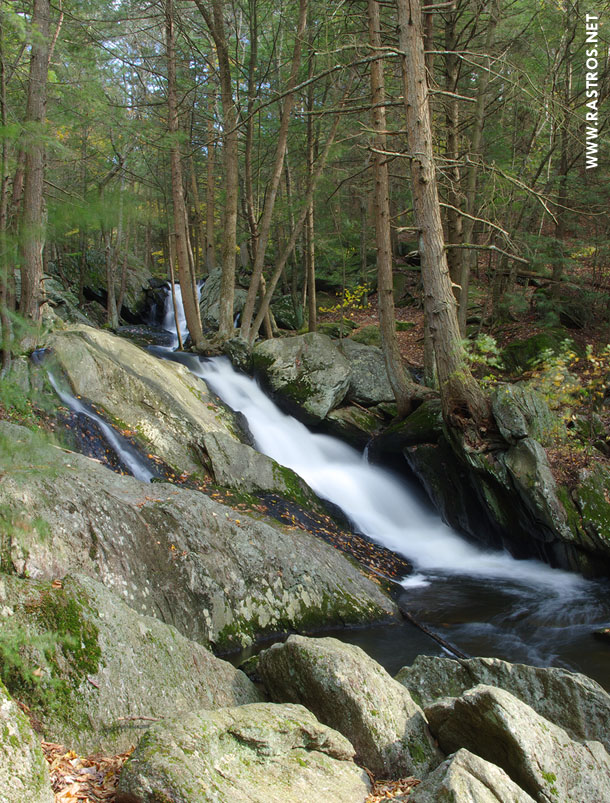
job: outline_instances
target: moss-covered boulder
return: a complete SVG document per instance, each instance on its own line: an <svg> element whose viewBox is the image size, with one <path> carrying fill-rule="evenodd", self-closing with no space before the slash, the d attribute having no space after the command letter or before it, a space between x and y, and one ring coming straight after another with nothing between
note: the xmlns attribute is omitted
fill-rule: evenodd
<svg viewBox="0 0 610 803"><path fill-rule="evenodd" d="M350 366L350 382L346 400L366 406L372 406L380 403L394 401L394 395L389 381L382 351L377 347L365 345L346 338L339 344L338 348L348 361Z"/></svg>
<svg viewBox="0 0 610 803"><path fill-rule="evenodd" d="M293 301L291 295L285 295L273 302L271 308L277 324L281 328L289 330L298 330L301 326L303 322L303 312L302 308L295 310Z"/></svg>
<svg viewBox="0 0 610 803"><path fill-rule="evenodd" d="M271 698L279 702L300 703L313 712L318 719L348 737L354 746L359 760L378 777L399 778L413 774L419 777L439 763L441 758L430 736L423 713L403 687L389 676L385 670L358 647L331 638L317 639L292 636L283 644L277 644L261 653L257 669Z"/></svg>
<svg viewBox="0 0 610 803"><path fill-rule="evenodd" d="M349 337L354 341L365 345L381 347L381 335L379 327L377 325L371 324L361 328Z"/></svg>
<svg viewBox="0 0 610 803"><path fill-rule="evenodd" d="M219 406L202 381L191 374L187 367L178 363L161 360L130 342L105 331L79 326L51 336L48 342L59 365L67 377L75 394L89 399L108 413L110 419L133 432L145 444L146 448L180 471L202 471L198 454L206 432L217 431L231 435L234 428L233 415Z"/></svg>
<svg viewBox="0 0 610 803"><path fill-rule="evenodd" d="M558 667L539 667L511 663L495 658L473 658L456 661L451 658L419 655L411 666L402 668L396 677L423 708L440 698L459 696L480 683L503 689L531 707L539 714L565 730L571 738L578 741L597 740L610 750L610 735L607 730L610 719L610 696L597 682L582 674Z"/></svg>
<svg viewBox="0 0 610 803"><path fill-rule="evenodd" d="M153 726L141 740L122 770L119 785L119 800L135 803L229 803L300 803L311 800L339 803L364 803L370 791L370 782L365 772L353 763L353 748L347 739L317 721L313 715L301 706L289 705L258 704L209 712L194 712L184 717Z"/></svg>
<svg viewBox="0 0 610 803"><path fill-rule="evenodd" d="M599 742L589 741L584 745L570 739L565 731L539 715L531 708L506 691L479 684L458 698L445 698L424 709L433 733L438 739L441 749L448 753L464 748L503 769L512 780L539 803L556 800L565 803L581 803L586 800L605 800L610 786L610 756Z"/></svg>
<svg viewBox="0 0 610 803"><path fill-rule="evenodd" d="M27 718L8 694L6 689L0 680L0 803L53 803L54 797L47 764L43 755L39 740L34 733Z"/></svg>
<svg viewBox="0 0 610 803"><path fill-rule="evenodd" d="M146 485L130 477L115 474L93 460L46 446L33 453L31 432L0 421L0 431L9 435L18 454L10 479L7 474L0 485L0 510L13 510L19 518L18 527L3 528L0 553L3 570L50 581L76 571L100 580L140 613L154 616L176 626L185 636L222 650L252 642L259 635L290 629L305 631L333 624L364 623L397 616L395 607L380 589L339 552L307 532L226 507L202 493L162 483Z"/></svg>
<svg viewBox="0 0 610 803"><path fill-rule="evenodd" d="M318 423L343 400L349 387L350 369L349 363L328 336L316 332L292 337L268 340L256 345L253 351L253 365L278 402L308 423Z"/></svg>
<svg viewBox="0 0 610 803"><path fill-rule="evenodd" d="M536 390L525 385L502 384L495 388L491 396L493 414L502 435L510 443L514 445L517 441L530 436L544 445L552 443L558 439L564 431L563 423L551 411L549 406L545 400Z"/></svg>
<svg viewBox="0 0 610 803"><path fill-rule="evenodd" d="M83 752L100 750L121 751L134 744L151 722L198 708L208 709L257 702L262 698L248 678L230 664L217 658L203 646L184 637L176 629L153 618L139 615L99 583L87 577L67 577L61 584L0 576L0 620L4 632L13 634L19 657L0 651L0 665L14 696L28 705L39 722L48 741L61 742Z"/></svg>
<svg viewBox="0 0 610 803"><path fill-rule="evenodd" d="M244 493L274 493L309 509L321 508L321 504L312 490L295 472L249 446L236 441L222 433L207 433L204 438L205 448L210 459L212 471L215 481L220 485L234 489Z"/></svg>
<svg viewBox="0 0 610 803"><path fill-rule="evenodd" d="M511 779L501 768L464 749L460 749L445 761L412 790L408 797L408 803L444 803L445 801L455 803L520 803L535 803L534 799L516 784Z"/></svg>
<svg viewBox="0 0 610 803"><path fill-rule="evenodd" d="M332 338L339 339L347 338L354 329L357 328L357 324L349 318L343 317L338 321L326 321L317 324L317 332L324 334Z"/></svg>
<svg viewBox="0 0 610 803"><path fill-rule="evenodd" d="M384 421L384 415L352 405L346 405L331 411L326 417L322 425L324 430L330 434L341 439L358 449L363 449L370 440L373 435L377 433Z"/></svg>
<svg viewBox="0 0 610 803"><path fill-rule="evenodd" d="M604 466L592 464L590 468L581 470L579 474L579 481L572 494L573 499L578 509L583 530L600 551L610 551L610 470Z"/></svg>
<svg viewBox="0 0 610 803"><path fill-rule="evenodd" d="M431 399L424 402L405 418L392 423L387 427L376 437L371 445L372 451L377 454L400 454L408 447L420 444L436 444L443 430L443 425L440 400L436 399Z"/></svg>

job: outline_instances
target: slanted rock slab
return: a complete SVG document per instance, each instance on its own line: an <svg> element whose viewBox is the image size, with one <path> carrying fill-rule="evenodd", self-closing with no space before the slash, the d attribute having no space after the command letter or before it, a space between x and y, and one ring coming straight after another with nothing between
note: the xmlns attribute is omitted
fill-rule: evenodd
<svg viewBox="0 0 610 803"><path fill-rule="evenodd" d="M194 712L182 718L154 725L140 741L121 773L117 803L251 803L302 803L315 800L336 803L364 803L370 791L370 783L366 773L352 762L354 751L347 739L319 722L304 707L292 705L255 704L211 712Z"/></svg>
<svg viewBox="0 0 610 803"><path fill-rule="evenodd" d="M437 737L440 747L448 754L463 747L484 759L501 767L515 783L540 803L578 803L607 800L610 787L610 757L600 742L590 741L584 745L572 740L565 731L539 715L531 708L506 691L480 684L457 698L445 698L425 709L432 733Z"/></svg>
<svg viewBox="0 0 610 803"><path fill-rule="evenodd" d="M446 760L419 784L408 796L408 803L473 803L534 803L534 799L514 783L506 773L496 765L484 760L465 749L461 749Z"/></svg>
<svg viewBox="0 0 610 803"><path fill-rule="evenodd" d="M272 699L281 702L301 703L313 712L319 720L344 734L354 745L359 760L378 777L395 779L411 775L419 776L438 764L441 758L431 739L422 710L413 701L408 693L378 664L359 648L331 638L317 639L291 635L284 644L277 644L260 654L258 671Z"/></svg>
<svg viewBox="0 0 610 803"><path fill-rule="evenodd" d="M25 715L7 693L6 689L0 680L0 803L53 803L54 797L47 764L38 739L34 733Z"/></svg>
<svg viewBox="0 0 610 803"><path fill-rule="evenodd" d="M43 443L35 453L30 430L0 421L0 439L9 439L24 467L0 482L0 524L4 510L13 511L14 526L7 528L2 554L8 569L22 576L52 580L76 572L98 579L141 614L151 615L177 627L181 634L221 651L253 642L258 635L286 630L311 630L334 624L373 622L398 616L396 607L381 590L338 551L309 533L226 507L202 493L163 483L145 484L131 477L118 475L82 455L68 454Z"/></svg>
<svg viewBox="0 0 610 803"><path fill-rule="evenodd" d="M439 698L460 696L463 692L480 684L484 684L506 690L531 707L539 714L565 730L570 737L579 741L598 740L610 751L610 734L607 727L610 722L610 696L597 682L582 674L556 667L538 667L507 662L497 658L474 658L457 661L449 658L419 655L411 666L402 668L395 678L405 686L419 705L426 707Z"/></svg>
<svg viewBox="0 0 610 803"><path fill-rule="evenodd" d="M219 484L246 493L274 493L305 506L309 509L319 507L320 503L312 490L295 472L249 446L238 442L223 433L210 432L204 436L205 447L211 462L215 481Z"/></svg>

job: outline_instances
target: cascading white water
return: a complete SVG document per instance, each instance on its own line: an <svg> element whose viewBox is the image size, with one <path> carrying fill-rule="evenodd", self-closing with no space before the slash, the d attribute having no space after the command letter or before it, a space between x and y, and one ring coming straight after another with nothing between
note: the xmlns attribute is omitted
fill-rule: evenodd
<svg viewBox="0 0 610 803"><path fill-rule="evenodd" d="M435 514L424 507L415 494L390 472L370 464L355 450L333 437L311 433L302 423L280 411L253 380L236 372L225 357L202 361L192 355L185 355L183 360L229 407L245 416L258 449L301 476L318 495L336 504L353 523L356 529L379 543L404 556L414 565L418 573L404 581L409 586L426 582L425 573L446 572L484 578L500 578L516 584L543 586L560 594L578 590L585 581L573 574L552 568L536 560L516 560L504 552L482 549L466 541Z"/></svg>
<svg viewBox="0 0 610 803"><path fill-rule="evenodd" d="M174 288L176 304L177 319L175 315L171 289L168 285L164 306L162 328L173 334L173 340L170 346L173 350L179 346L178 329L183 343L188 335L188 331L182 295L182 289L180 283L175 283ZM199 299L204 281L197 282L197 292Z"/></svg>
<svg viewBox="0 0 610 803"><path fill-rule="evenodd" d="M48 378L50 383L63 403L74 412L83 414L91 420L95 421L107 442L124 465L134 477L144 482L150 482L155 475L128 441L120 435L101 417L87 407L77 398L61 388L56 378L51 371L47 371Z"/></svg>

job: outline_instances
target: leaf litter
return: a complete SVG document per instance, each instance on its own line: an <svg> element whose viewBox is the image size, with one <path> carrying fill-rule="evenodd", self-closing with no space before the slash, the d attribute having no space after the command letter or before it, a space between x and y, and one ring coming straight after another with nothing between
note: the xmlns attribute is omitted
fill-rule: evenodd
<svg viewBox="0 0 610 803"><path fill-rule="evenodd" d="M96 755L83 757L59 744L42 741L42 748L49 767L52 787L55 795L55 803L113 803L115 799L120 771L132 750L114 756Z"/></svg>

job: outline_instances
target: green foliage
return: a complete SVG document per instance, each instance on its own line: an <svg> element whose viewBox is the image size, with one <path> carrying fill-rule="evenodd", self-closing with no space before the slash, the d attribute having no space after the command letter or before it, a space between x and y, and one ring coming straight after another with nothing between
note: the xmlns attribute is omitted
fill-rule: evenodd
<svg viewBox="0 0 610 803"><path fill-rule="evenodd" d="M333 306L327 307L320 307L320 312L326 313L343 312L349 310L353 311L367 309L370 305L367 295L371 292L371 288L366 284L358 284L351 288L346 288L340 301Z"/></svg>
<svg viewBox="0 0 610 803"><path fill-rule="evenodd" d="M484 333L480 333L473 339L467 339L463 341L464 346L468 360L471 366L475 366L490 369L503 370L505 367L501 357L501 353L496 340L493 336ZM494 374L489 373L481 379L488 382L495 380Z"/></svg>

